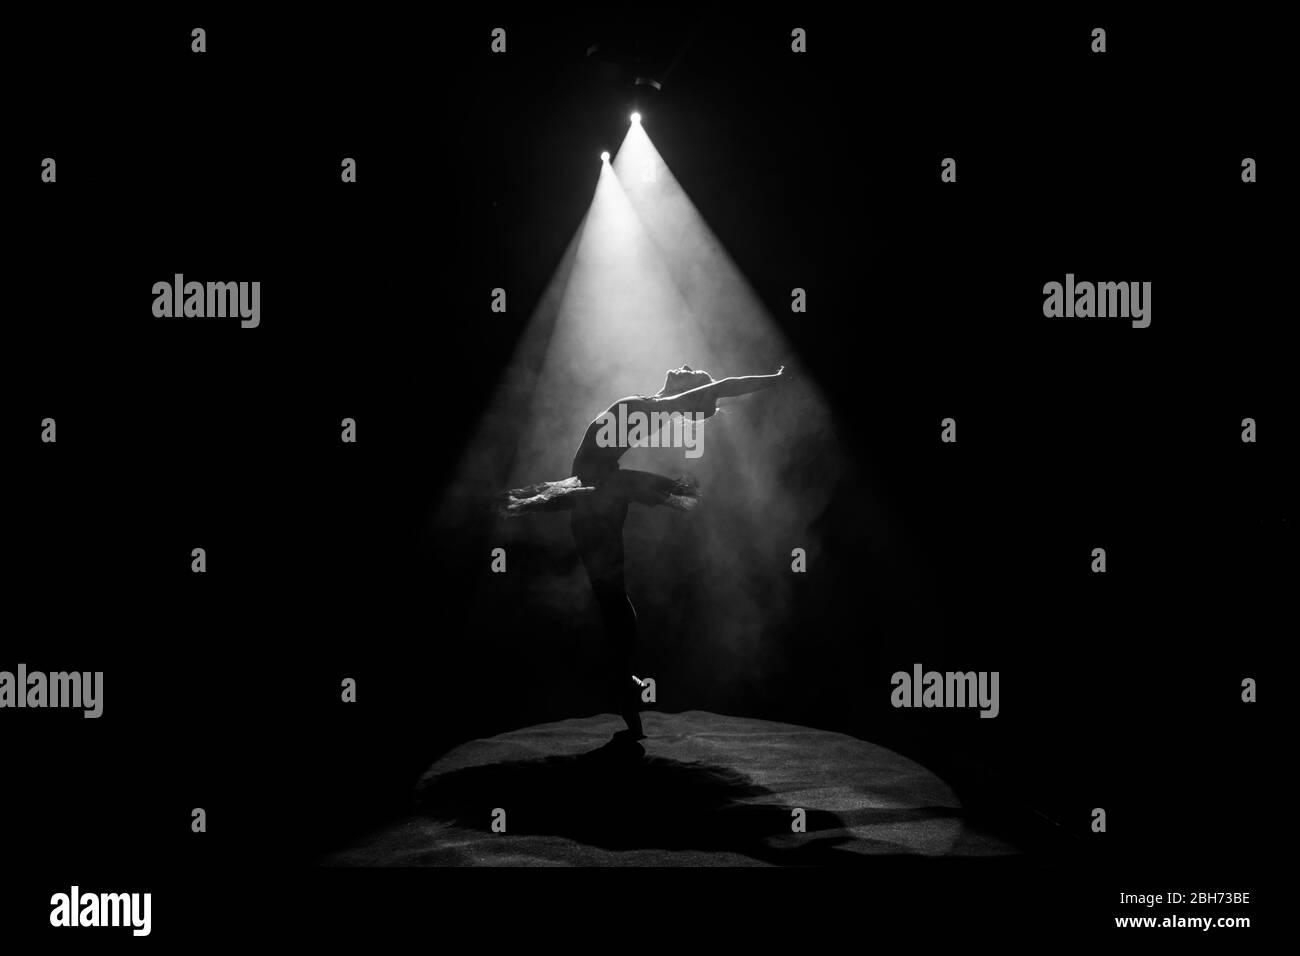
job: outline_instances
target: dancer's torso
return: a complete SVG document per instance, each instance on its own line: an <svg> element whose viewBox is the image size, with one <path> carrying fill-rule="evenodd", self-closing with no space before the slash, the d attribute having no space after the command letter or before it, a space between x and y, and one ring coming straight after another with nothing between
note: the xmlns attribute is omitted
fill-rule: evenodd
<svg viewBox="0 0 1300 956"><path fill-rule="evenodd" d="M596 437L600 432L606 415L623 403L642 400L641 396L629 396L617 400L604 412L589 424L573 461L572 474L577 476L586 484L596 484L602 477L619 469L618 461L626 452L629 446L615 443L606 445L599 444Z"/></svg>
<svg viewBox="0 0 1300 956"><path fill-rule="evenodd" d="M630 445L613 442L603 445L596 440L603 427L608 437L622 438L621 429L609 429L603 425L608 414L616 414L619 406L625 403L652 404L659 401L659 396L627 396L614 402L601 415L596 417L588 426L573 462L572 474L577 476L586 484L597 484L602 477L618 470L618 461L627 451ZM712 415L715 405L715 399L702 397L696 408L678 409L689 414Z"/></svg>

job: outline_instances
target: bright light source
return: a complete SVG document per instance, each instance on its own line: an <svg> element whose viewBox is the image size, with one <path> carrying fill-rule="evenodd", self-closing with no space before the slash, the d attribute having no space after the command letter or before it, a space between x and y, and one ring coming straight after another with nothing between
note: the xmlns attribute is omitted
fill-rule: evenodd
<svg viewBox="0 0 1300 956"><path fill-rule="evenodd" d="M608 162L610 158L610 153L606 151L602 152L600 157L603 162Z"/></svg>
<svg viewBox="0 0 1300 956"><path fill-rule="evenodd" d="M641 123L641 115L638 111L631 114L631 122L636 123Z"/></svg>

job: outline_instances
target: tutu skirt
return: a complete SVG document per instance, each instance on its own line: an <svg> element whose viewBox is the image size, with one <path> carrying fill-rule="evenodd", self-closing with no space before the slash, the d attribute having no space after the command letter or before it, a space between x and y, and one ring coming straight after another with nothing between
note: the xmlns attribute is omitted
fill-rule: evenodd
<svg viewBox="0 0 1300 956"><path fill-rule="evenodd" d="M501 517L513 518L529 514L571 510L579 500L588 500L592 503L637 503L649 506L664 506L685 511L694 507L700 496L696 479L692 476L667 477L643 471L617 469L597 479L585 481L576 476L557 481L541 482L507 491L498 496L496 510Z"/></svg>

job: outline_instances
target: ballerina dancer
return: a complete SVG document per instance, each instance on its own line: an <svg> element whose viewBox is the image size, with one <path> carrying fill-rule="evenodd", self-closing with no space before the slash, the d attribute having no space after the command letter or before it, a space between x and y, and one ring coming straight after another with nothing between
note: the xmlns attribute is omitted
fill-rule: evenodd
<svg viewBox="0 0 1300 956"><path fill-rule="evenodd" d="M603 621L608 651L607 686L611 703L628 725L604 748L620 753L645 753L638 741L645 738L639 712L642 683L635 676L634 661L637 642L637 616L625 587L623 526L630 503L690 510L700 498L696 482L690 475L674 478L619 467L619 460L628 449L625 429L612 444L606 417L623 415L663 426L675 413L697 423L716 414L718 399L742 395L773 386L784 379L784 365L774 374L713 379L707 372L684 366L667 372L663 386L653 395L620 398L589 424L573 460L571 477L559 481L543 482L506 492L500 500L499 513L507 517L546 511L571 510L571 530L593 590Z"/></svg>

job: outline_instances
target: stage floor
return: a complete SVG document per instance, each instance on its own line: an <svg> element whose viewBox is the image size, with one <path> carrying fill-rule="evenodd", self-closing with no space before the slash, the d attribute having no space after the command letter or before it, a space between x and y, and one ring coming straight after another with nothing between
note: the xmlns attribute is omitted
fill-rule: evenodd
<svg viewBox="0 0 1300 956"><path fill-rule="evenodd" d="M415 813L322 860L327 865L357 866L564 865L697 866L850 864L881 855L919 857L985 857L1017 854L1014 846L970 826L952 789L924 767L883 747L841 734L788 724L691 711L677 714L644 713L646 755L638 762L613 764L579 757L603 745L623 723L611 714L535 726L463 744L444 755L419 780ZM794 808L806 810L806 833L791 832ZM496 809L505 810L505 833L491 831Z"/></svg>

